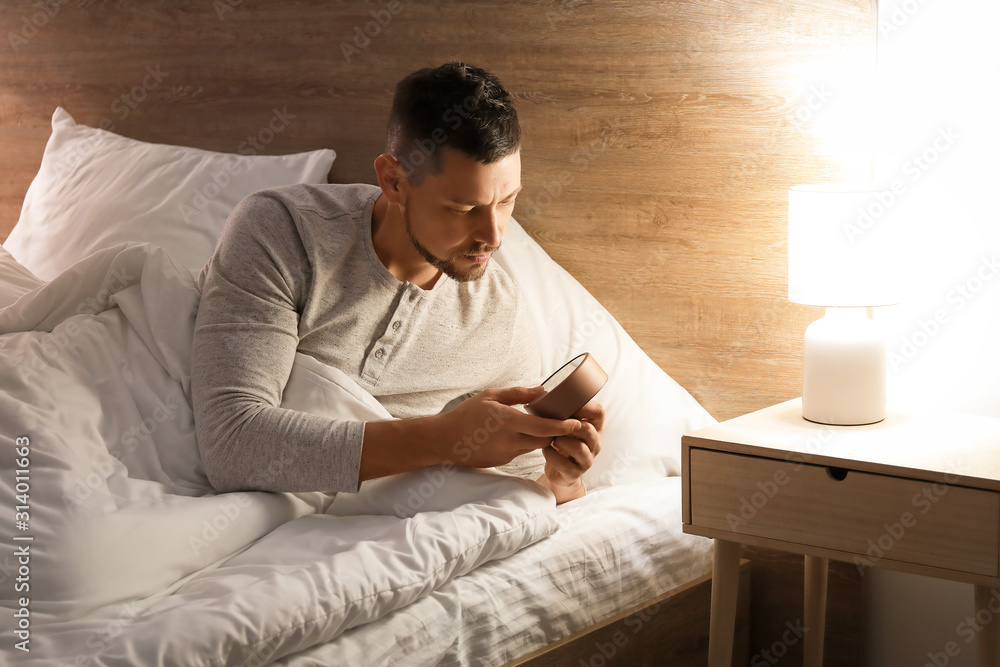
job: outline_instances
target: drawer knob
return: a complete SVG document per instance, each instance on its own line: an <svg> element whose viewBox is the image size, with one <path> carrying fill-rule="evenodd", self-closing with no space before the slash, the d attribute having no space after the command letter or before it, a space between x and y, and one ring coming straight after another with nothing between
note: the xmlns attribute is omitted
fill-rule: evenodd
<svg viewBox="0 0 1000 667"><path fill-rule="evenodd" d="M849 471L847 469L839 467L827 467L826 470L828 475L833 479L837 481L843 481L847 476Z"/></svg>

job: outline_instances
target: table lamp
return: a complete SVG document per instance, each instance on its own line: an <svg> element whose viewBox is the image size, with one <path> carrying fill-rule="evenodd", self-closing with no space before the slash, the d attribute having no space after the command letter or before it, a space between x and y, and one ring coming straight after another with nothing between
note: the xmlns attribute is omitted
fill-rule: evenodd
<svg viewBox="0 0 1000 667"><path fill-rule="evenodd" d="M802 407L804 419L818 423L840 425L871 424L886 418L886 364L885 339L879 325L870 318L870 308L898 303L901 296L891 213L896 194L867 183L830 183L794 186L789 189L788 234L788 274L789 300L796 303L826 307L826 315L807 327L804 346Z"/></svg>

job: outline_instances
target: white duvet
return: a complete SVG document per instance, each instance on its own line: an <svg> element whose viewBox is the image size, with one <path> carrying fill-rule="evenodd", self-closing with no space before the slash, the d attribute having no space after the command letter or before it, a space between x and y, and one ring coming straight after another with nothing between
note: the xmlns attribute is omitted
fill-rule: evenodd
<svg viewBox="0 0 1000 667"><path fill-rule="evenodd" d="M199 295L188 272L177 269L162 251L148 244L125 244L94 254L0 312L0 505L7 514L0 523L0 657L17 664L118 665L261 665L332 638L430 594L454 578L548 536L556 530L554 498L536 483L489 472L437 467L365 484L358 496L320 494L212 493L200 467L190 404L190 344ZM330 415L363 419L387 417L377 402L337 371L299 354L281 405Z"/></svg>
<svg viewBox="0 0 1000 667"><path fill-rule="evenodd" d="M552 536L501 560L494 561L453 580L405 608L348 631L335 640L283 658L275 663L284 667L328 667L334 665L377 667L403 667L435 665L439 667L497 667L685 584L711 572L713 540L682 532L680 476L600 488L556 510L560 530ZM656 632L649 620L663 611L656 604L626 622L622 638L631 641L641 633ZM591 666L600 664L600 640L592 639Z"/></svg>

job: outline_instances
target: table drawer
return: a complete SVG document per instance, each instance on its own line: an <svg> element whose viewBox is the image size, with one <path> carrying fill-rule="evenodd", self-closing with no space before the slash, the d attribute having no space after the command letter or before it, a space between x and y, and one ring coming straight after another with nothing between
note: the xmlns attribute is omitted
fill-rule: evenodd
<svg viewBox="0 0 1000 667"><path fill-rule="evenodd" d="M998 576L998 530L1000 526L1000 496L995 492L905 478L708 450L691 448L689 462L691 523L697 526L854 553L856 563L872 565L886 559L991 576Z"/></svg>

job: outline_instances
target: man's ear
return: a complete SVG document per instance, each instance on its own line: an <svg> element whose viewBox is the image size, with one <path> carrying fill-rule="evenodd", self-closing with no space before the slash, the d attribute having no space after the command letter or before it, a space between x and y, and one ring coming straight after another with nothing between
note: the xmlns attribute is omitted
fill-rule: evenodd
<svg viewBox="0 0 1000 667"><path fill-rule="evenodd" d="M379 185L388 201L393 204L405 203L406 193L408 186L408 182L399 162L396 158L384 152L375 159L374 165Z"/></svg>

